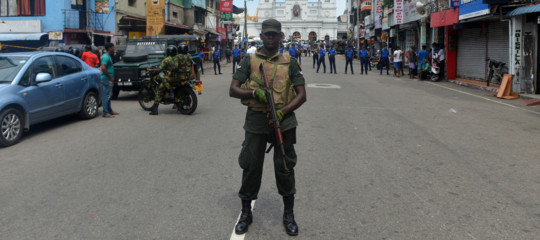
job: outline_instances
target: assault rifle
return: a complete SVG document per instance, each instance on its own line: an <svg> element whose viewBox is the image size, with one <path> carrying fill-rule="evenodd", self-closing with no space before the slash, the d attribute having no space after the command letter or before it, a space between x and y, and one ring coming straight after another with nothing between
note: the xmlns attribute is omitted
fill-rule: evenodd
<svg viewBox="0 0 540 240"><path fill-rule="evenodd" d="M265 62L261 63L259 68L262 73L265 85L266 100L267 100L269 116L272 125L275 131L275 142L271 145L267 151L267 154L275 143L278 148L279 147L281 151L283 159L283 164L286 171L289 172L289 170L286 165L286 155L283 143L284 143L283 136L276 110L275 105L273 94L273 90L267 78L266 72L264 67L264 63Z"/></svg>

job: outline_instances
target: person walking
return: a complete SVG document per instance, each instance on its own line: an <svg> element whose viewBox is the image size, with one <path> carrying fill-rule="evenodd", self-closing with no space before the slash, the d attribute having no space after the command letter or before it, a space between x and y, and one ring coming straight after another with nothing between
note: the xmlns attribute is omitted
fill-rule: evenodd
<svg viewBox="0 0 540 240"><path fill-rule="evenodd" d="M291 43L288 50L289 51L289 55L293 58L297 59L297 48L296 48L294 43Z"/></svg>
<svg viewBox="0 0 540 240"><path fill-rule="evenodd" d="M213 55L214 72L216 76L217 74L216 69L216 65L217 65L219 72L219 74L223 74L221 72L220 63L220 59L222 54L221 53L218 48L215 48L215 49L212 55Z"/></svg>
<svg viewBox="0 0 540 240"><path fill-rule="evenodd" d="M354 50L352 50L352 46L350 45L348 45L347 50L345 52L346 65L345 70L345 74L347 74L347 69L350 63L351 74L353 75L354 74L353 67L353 62Z"/></svg>
<svg viewBox="0 0 540 240"><path fill-rule="evenodd" d="M313 57L313 69L315 69L316 64L318 64L319 55L319 51L316 45L314 45L313 47L312 45Z"/></svg>
<svg viewBox="0 0 540 240"><path fill-rule="evenodd" d="M101 71L102 97L101 95L103 110L103 118L112 118L119 113L112 110L110 99L111 91L112 91L112 87L115 81L114 76L114 70L112 58L111 56L114 52L114 45L110 42L105 44L105 53L101 57Z"/></svg>
<svg viewBox="0 0 540 240"><path fill-rule="evenodd" d="M330 73L338 74L337 73L335 61L336 50L333 45L329 51L328 49L328 54L330 69Z"/></svg>
<svg viewBox="0 0 540 240"><path fill-rule="evenodd" d="M369 53L365 46L363 46L359 53L360 54L361 64L361 74L364 74L364 71L367 76L368 72L369 58Z"/></svg>
<svg viewBox="0 0 540 240"><path fill-rule="evenodd" d="M243 171L241 185L238 195L241 199L242 207L241 215L235 227L235 234L243 234L248 231L248 227L253 221L251 202L258 198L258 194L261 184L263 169L263 164L266 146L269 141L275 143L275 131L269 124L267 116L268 107L266 95L262 81L264 72L260 70L263 62L266 75L273 88L280 88L280 91L273 91L277 113L283 133L283 144L285 155L281 152L279 145L274 147L274 169L278 191L282 197L284 205L283 224L287 234L293 236L298 235L299 229L294 217L295 175L294 168L297 162L297 156L294 146L296 142L296 126L298 125L294 111L300 107L306 100L305 80L296 59L278 52L279 44L284 35L281 31L281 23L274 19L269 19L262 22L262 31L260 37L264 45L255 54L251 54L242 59L240 65L233 77L229 92L230 97L241 99L241 103L248 106L245 118L244 131L245 137L238 160L239 164Z"/></svg>
<svg viewBox="0 0 540 240"><path fill-rule="evenodd" d="M394 67L396 71L396 75L397 77L401 77L402 73L402 70L403 52L399 46L398 46L394 52L393 54L394 60Z"/></svg>
<svg viewBox="0 0 540 240"><path fill-rule="evenodd" d="M299 44L295 44L295 47L297 58L300 65L302 62L302 49L301 44L299 47Z"/></svg>
<svg viewBox="0 0 540 240"><path fill-rule="evenodd" d="M386 44L382 50L381 48L381 60L380 58L381 64L380 75L382 75L383 69L385 65L386 67L386 72L388 76L389 74L389 52L388 47Z"/></svg>
<svg viewBox="0 0 540 240"><path fill-rule="evenodd" d="M200 60L201 66L200 65L201 70L201 74L205 75L204 74L204 66L203 68L204 58L205 54L202 51L202 49L200 49L198 55Z"/></svg>
<svg viewBox="0 0 540 240"><path fill-rule="evenodd" d="M241 51L238 47L238 45L235 45L235 47L232 51L233 59L233 74L235 73L236 65L237 64L239 65L241 58Z"/></svg>
<svg viewBox="0 0 540 240"><path fill-rule="evenodd" d="M326 73L325 57L326 53L324 44L321 44L319 52L319 59L318 63L317 72L318 73L320 68L321 62L324 68L324 73Z"/></svg>
<svg viewBox="0 0 540 240"><path fill-rule="evenodd" d="M225 53L226 51L226 57L227 63L230 63L231 61L231 51L229 47L226 47Z"/></svg>

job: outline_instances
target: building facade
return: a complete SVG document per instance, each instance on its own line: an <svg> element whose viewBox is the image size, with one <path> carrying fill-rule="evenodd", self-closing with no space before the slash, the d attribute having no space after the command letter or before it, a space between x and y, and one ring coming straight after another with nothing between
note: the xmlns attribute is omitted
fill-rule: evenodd
<svg viewBox="0 0 540 240"><path fill-rule="evenodd" d="M258 22L248 22L248 34L258 36L261 31L261 22L272 18L280 21L282 25L282 30L286 39L321 40L336 40L338 32L338 24L336 16L336 4L335 0L320 0L316 1L300 0L286 0L281 1L271 0L260 0L258 7Z"/></svg>

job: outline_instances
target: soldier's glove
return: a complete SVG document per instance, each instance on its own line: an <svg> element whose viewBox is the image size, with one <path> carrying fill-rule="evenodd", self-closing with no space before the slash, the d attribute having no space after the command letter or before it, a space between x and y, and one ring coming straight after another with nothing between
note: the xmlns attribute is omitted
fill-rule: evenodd
<svg viewBox="0 0 540 240"><path fill-rule="evenodd" d="M282 111L283 110L278 110L277 109L276 114L280 122L282 121L284 114Z"/></svg>
<svg viewBox="0 0 540 240"><path fill-rule="evenodd" d="M255 90L253 93L255 99L262 103L267 103L266 94L266 92L262 89L258 88L260 89Z"/></svg>

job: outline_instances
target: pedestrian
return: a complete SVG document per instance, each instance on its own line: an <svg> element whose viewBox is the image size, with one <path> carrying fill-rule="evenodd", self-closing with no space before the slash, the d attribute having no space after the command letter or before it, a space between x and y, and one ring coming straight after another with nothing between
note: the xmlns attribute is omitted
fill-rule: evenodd
<svg viewBox="0 0 540 240"><path fill-rule="evenodd" d="M228 46L225 51L226 55L227 63L230 63L231 61L231 54L232 56L231 51Z"/></svg>
<svg viewBox="0 0 540 240"><path fill-rule="evenodd" d="M222 49L222 47L220 44L218 48L220 53L219 60L220 61L222 61L222 57L224 54L222 53L224 53Z"/></svg>
<svg viewBox="0 0 540 240"><path fill-rule="evenodd" d="M353 62L354 50L352 50L352 46L350 45L348 45L347 50L345 52L346 65L345 70L345 74L347 74L347 69L350 63L351 74L353 75L354 74L353 67Z"/></svg>
<svg viewBox="0 0 540 240"><path fill-rule="evenodd" d="M103 118L112 118L119 113L112 110L110 99L111 91L112 91L112 87L115 81L114 76L114 70L112 58L111 56L114 52L114 45L110 42L105 44L105 53L101 57L101 71L102 97L101 95L103 110Z"/></svg>
<svg viewBox="0 0 540 240"><path fill-rule="evenodd" d="M325 49L325 45L323 44L321 44L319 54L319 59L318 63L317 72L318 73L320 68L321 62L324 68L324 73L326 73L325 56L326 52Z"/></svg>
<svg viewBox="0 0 540 240"><path fill-rule="evenodd" d="M415 47L413 46L411 46L411 48L409 52L409 75L410 79L413 79L415 77L416 71L416 67L418 59Z"/></svg>
<svg viewBox="0 0 540 240"><path fill-rule="evenodd" d="M255 45L257 44L255 42L251 42L251 47L248 49L246 51L247 54L252 54L256 53L257 48L256 47Z"/></svg>
<svg viewBox="0 0 540 240"><path fill-rule="evenodd" d="M438 54L437 52L437 57L439 65L438 64L440 71L439 76L439 80L441 80L445 78L445 53L444 46L441 44L437 44Z"/></svg>
<svg viewBox="0 0 540 240"><path fill-rule="evenodd" d="M360 54L361 66L361 74L364 74L364 71L367 76L368 72L369 58L369 53L365 46L363 46L359 53Z"/></svg>
<svg viewBox="0 0 540 240"><path fill-rule="evenodd" d="M369 58L368 56L368 61L369 71L372 71L372 67L371 65L372 59L374 55L374 54L373 50L369 47L367 47Z"/></svg>
<svg viewBox="0 0 540 240"><path fill-rule="evenodd" d="M318 63L319 55L319 50L315 44L312 48L313 54L313 68L314 70L317 63Z"/></svg>
<svg viewBox="0 0 540 240"><path fill-rule="evenodd" d="M402 73L402 67L403 52L399 46L398 46L394 52L393 56L394 58L394 69L395 67L397 77L401 77Z"/></svg>
<svg viewBox="0 0 540 240"><path fill-rule="evenodd" d="M280 45L279 51L282 55L284 51L283 50L284 47L282 43Z"/></svg>
<svg viewBox="0 0 540 240"><path fill-rule="evenodd" d="M380 75L382 75L383 69L385 65L386 67L386 72L388 76L389 74L389 52L388 47L386 44L382 50L381 48L381 60L380 58L381 64Z"/></svg>
<svg viewBox="0 0 540 240"><path fill-rule="evenodd" d="M338 74L337 73L335 62L335 59L336 51L333 45L329 51L328 49L328 54L330 69L330 73Z"/></svg>
<svg viewBox="0 0 540 240"><path fill-rule="evenodd" d="M238 47L238 45L235 45L235 49L232 50L233 60L233 74L235 73L236 65L237 63L239 67L239 65L241 58L241 51Z"/></svg>
<svg viewBox="0 0 540 240"><path fill-rule="evenodd" d="M220 61L221 55L222 55L218 48L215 48L214 52L212 53L213 57L214 71L216 76L217 74L216 69L216 65L217 65L219 72L219 74L223 74L221 72Z"/></svg>
<svg viewBox="0 0 540 240"><path fill-rule="evenodd" d="M295 44L296 55L299 63L300 64L302 63L301 58L302 60L302 50L301 46L298 45L300 44Z"/></svg>
<svg viewBox="0 0 540 240"><path fill-rule="evenodd" d="M200 50L198 54L200 60L201 66L200 65L201 70L201 74L205 75L204 74L204 66L203 68L204 58L205 54Z"/></svg>
<svg viewBox="0 0 540 240"><path fill-rule="evenodd" d="M297 59L297 48L296 48L294 43L291 43L288 50L289 51L289 55L293 58Z"/></svg>
<svg viewBox="0 0 540 240"><path fill-rule="evenodd" d="M421 49L418 53L418 74L421 78L423 72L425 68L424 64L424 60L428 60L429 53L426 50L426 46L424 45L422 45L422 51Z"/></svg>
<svg viewBox="0 0 540 240"><path fill-rule="evenodd" d="M98 56L91 51L92 47L90 45L86 45L85 48L85 52L82 54L81 59L82 60L86 63L93 68L98 67L100 66Z"/></svg>
<svg viewBox="0 0 540 240"><path fill-rule="evenodd" d="M284 204L283 224L288 235L294 236L299 234L298 226L294 218L294 196L296 192L294 168L297 162L297 155L294 148L296 141L296 130L297 122L294 111L302 105L306 100L305 81L296 59L286 55L278 53L279 41L283 39L284 35L281 31L281 23L274 19L267 19L262 24L262 31L260 37L265 45L255 53L245 57L240 63L241 67L234 73L229 93L231 97L242 99L243 104L248 106L244 124L245 138L238 160L240 166L243 170L241 187L238 194L242 202L242 212L235 228L235 234L242 234L248 231L248 226L253 222L253 215L251 209L251 201L257 199L261 183L265 150L268 141L275 143L275 131L269 124L267 117L267 98L264 90L265 86L260 83L263 73L258 69L261 63L265 62L266 75L274 88L280 86L282 90L273 92L278 115L283 133L285 157L282 153L279 146L274 146L274 168L278 192L282 196Z"/></svg>

